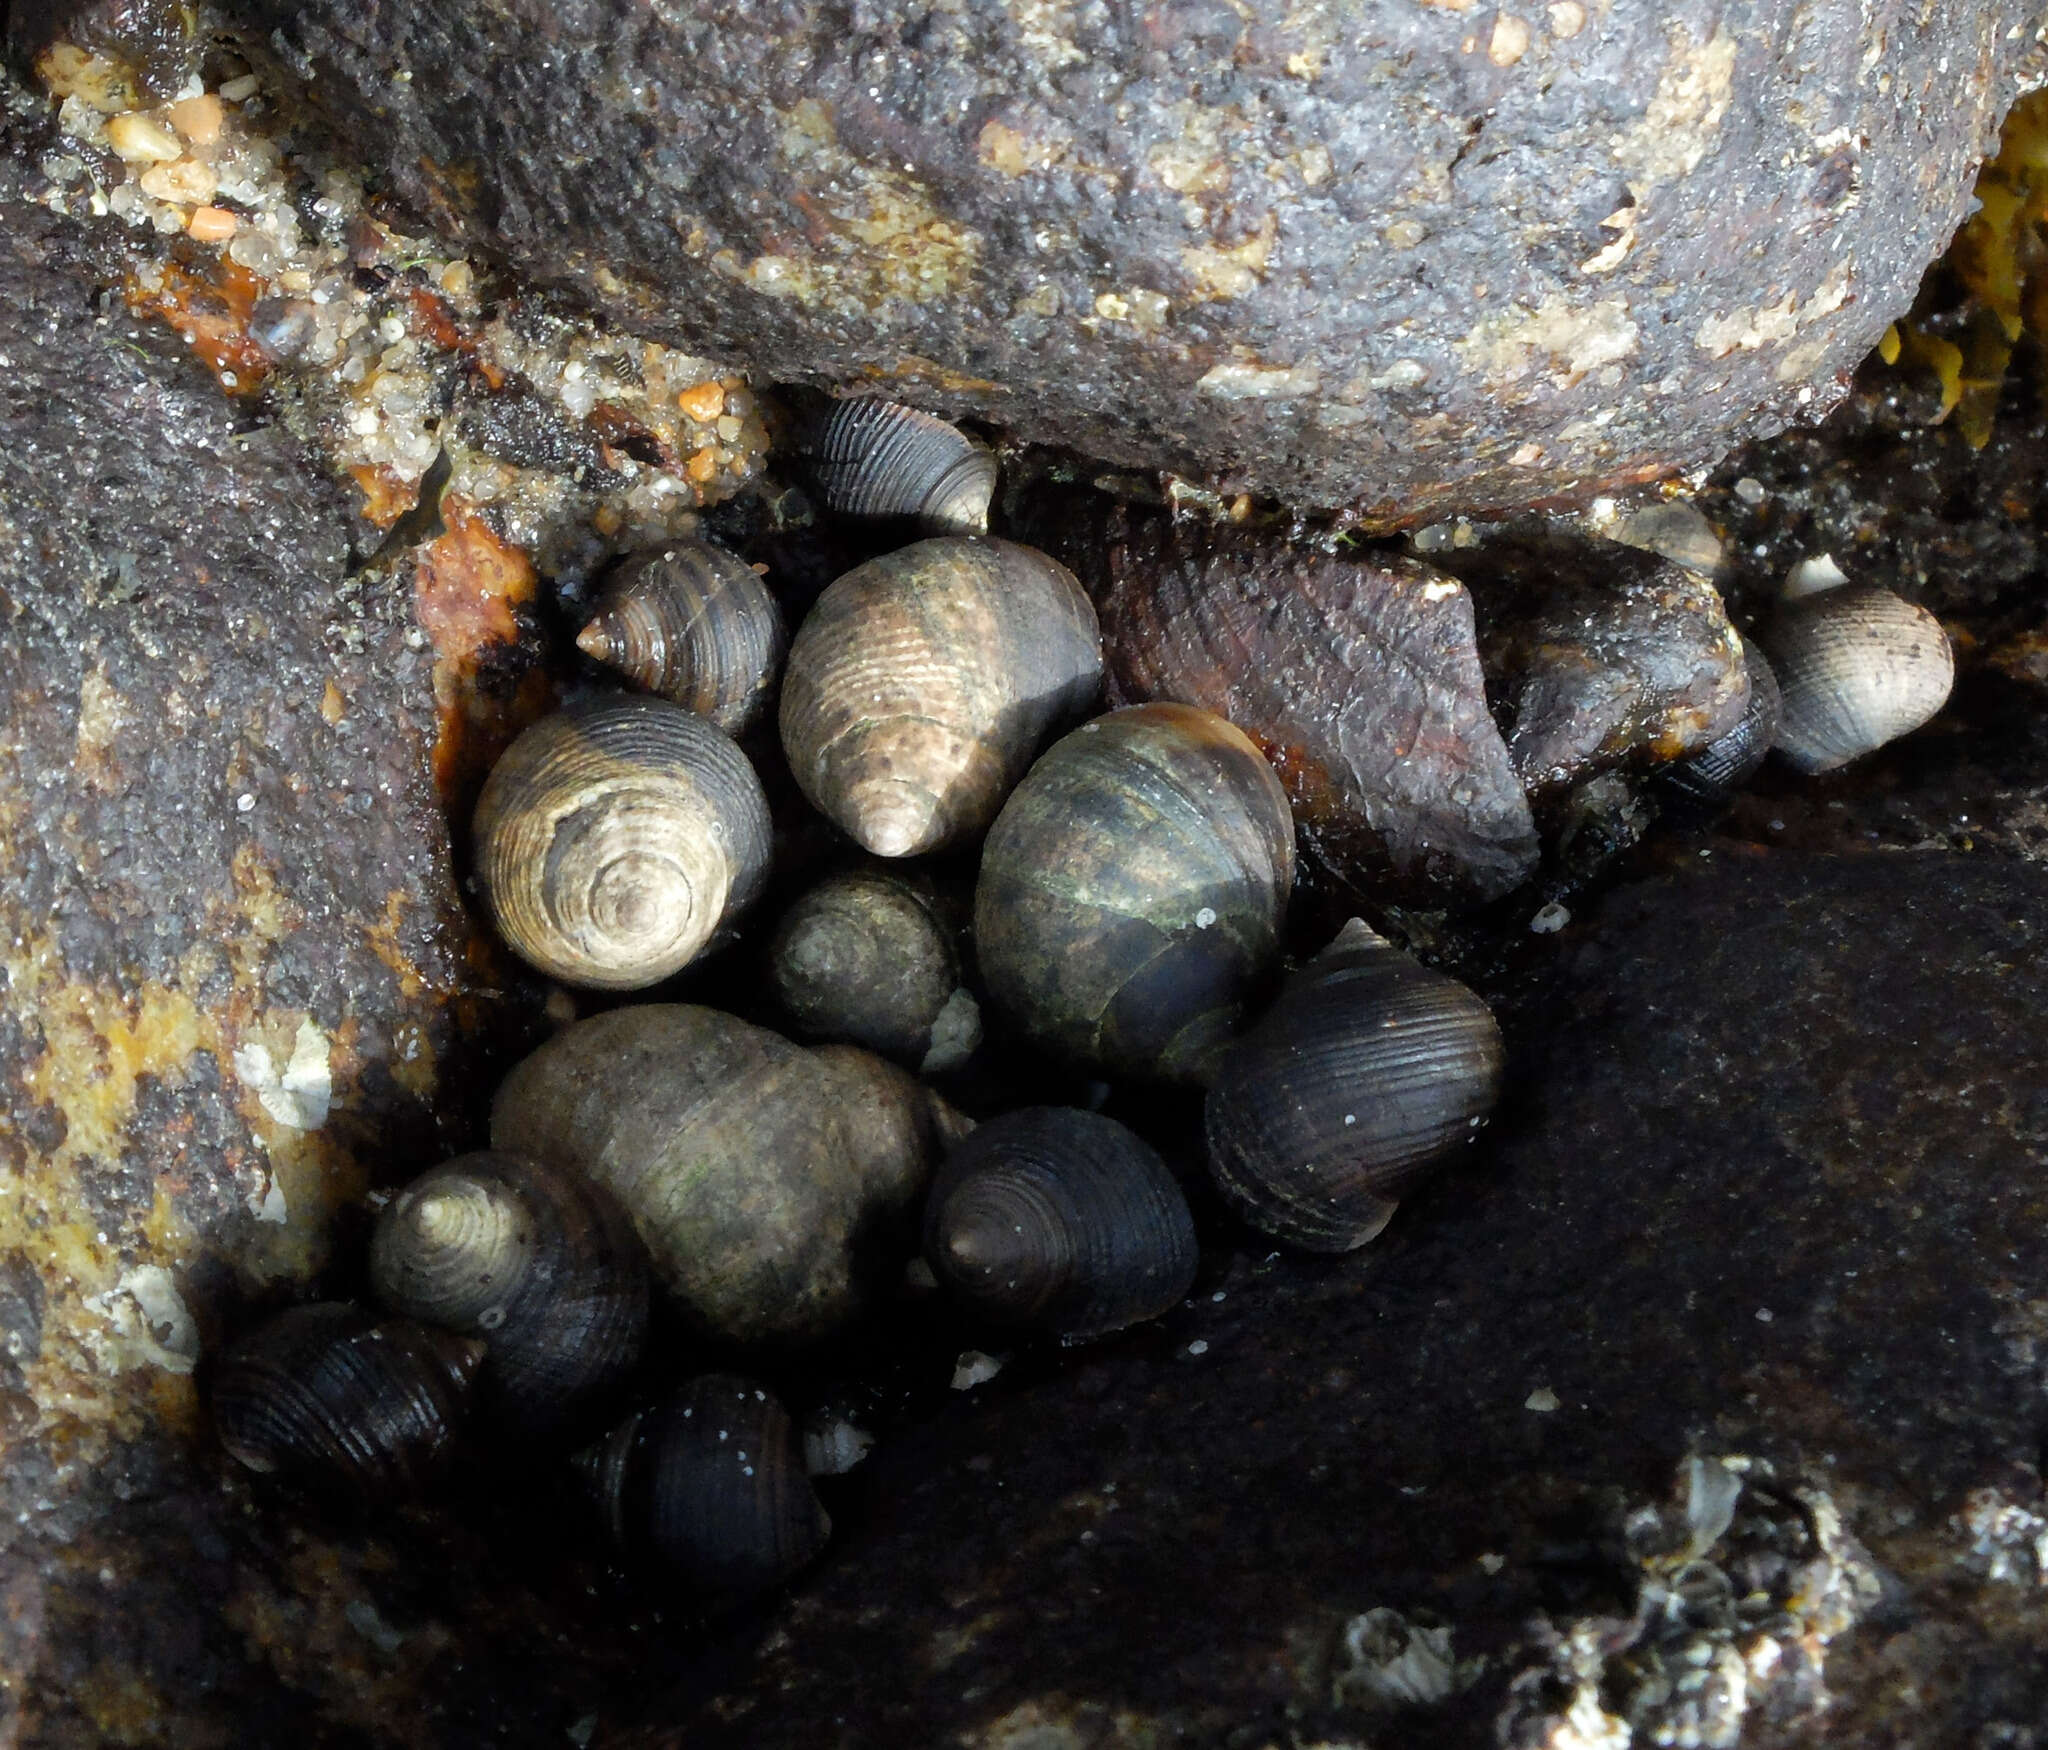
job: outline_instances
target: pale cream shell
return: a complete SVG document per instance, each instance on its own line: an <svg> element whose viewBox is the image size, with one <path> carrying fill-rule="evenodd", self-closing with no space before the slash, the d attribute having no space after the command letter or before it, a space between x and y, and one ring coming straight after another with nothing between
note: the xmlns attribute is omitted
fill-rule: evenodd
<svg viewBox="0 0 2048 1750"><path fill-rule="evenodd" d="M1796 769L1811 774L1833 770L1927 723L1946 703L1953 683L1954 659L1947 635L1933 614L1880 587L1839 587L1782 605L1762 641L1780 684L1781 713L1774 746Z"/></svg>

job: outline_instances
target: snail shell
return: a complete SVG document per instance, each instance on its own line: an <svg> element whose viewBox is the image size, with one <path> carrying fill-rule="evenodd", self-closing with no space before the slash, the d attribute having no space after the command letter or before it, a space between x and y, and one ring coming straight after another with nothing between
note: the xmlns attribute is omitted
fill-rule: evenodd
<svg viewBox="0 0 2048 1750"><path fill-rule="evenodd" d="M484 1344L402 1319L382 1319L354 1305L329 1302L291 1307L233 1344L221 1357L211 1391L218 1436L229 1455L254 1472L283 1474L318 1492L371 1504L417 1495L446 1470Z"/></svg>
<svg viewBox="0 0 2048 1750"><path fill-rule="evenodd" d="M956 1067L970 1056L982 1037L979 1007L963 985L952 931L937 913L927 886L889 871L854 871L832 876L803 896L784 914L769 951L769 976L777 998L804 1037L845 1040L932 1073Z"/></svg>
<svg viewBox="0 0 2048 1750"><path fill-rule="evenodd" d="M709 1375L685 1383L659 1403L628 1416L601 1444L578 1458L615 1546L627 1553L646 1551L695 1591L715 1600L735 1601L771 1590L813 1560L829 1539L831 1524L811 1485L799 1431L781 1404L765 1389L738 1375Z"/></svg>
<svg viewBox="0 0 2048 1750"><path fill-rule="evenodd" d="M1234 1029L1242 1003L1275 954L1294 869L1293 825L1285 795L1261 753L1240 731L1211 713L1180 705L1150 704L1112 713L1068 735L1047 752L1013 794L987 838L976 897L975 934L980 971L992 999L1033 1039L1068 1058L1124 1074L1192 1079Z"/></svg>
<svg viewBox="0 0 2048 1750"><path fill-rule="evenodd" d="M770 827L766 798L749 762L725 733L683 707L654 698L624 698L568 709L529 727L513 742L485 783L475 816L478 879L494 921L507 942L535 967L566 984L613 991L643 988L679 970L708 946L721 923L751 903L767 877Z"/></svg>
<svg viewBox="0 0 2048 1750"><path fill-rule="evenodd" d="M1664 782L1698 801L1717 804L1742 787L1764 762L1778 733L1781 709L1779 684L1754 638L1744 643L1744 660L1750 688L1748 702L1737 726L1698 753L1661 769Z"/></svg>
<svg viewBox="0 0 2048 1750"><path fill-rule="evenodd" d="M616 1196L645 1242L654 1269L701 1334L740 1344L782 1345L820 1339L854 1318L899 1272L913 1248L912 1214L937 1153L965 1121L895 1066L849 1046L809 1050L719 1011L688 1005L646 1005L615 1010L568 1026L511 1072L493 1103L492 1144L592 1178Z"/></svg>
<svg viewBox="0 0 2048 1750"><path fill-rule="evenodd" d="M809 458L814 480L827 507L842 514L866 518L915 517L933 534L983 534L998 474L993 452L940 417L878 397L866 396L839 401L817 429Z"/></svg>
<svg viewBox="0 0 2048 1750"><path fill-rule="evenodd" d="M1954 678L1953 654L1945 632L1933 614L1880 587L1836 587L1781 604L1763 639L1782 692L1781 719L1774 746L1796 769L1810 774L1833 770L1928 722L1945 704Z"/></svg>
<svg viewBox="0 0 2048 1750"><path fill-rule="evenodd" d="M1193 1219L1179 1186L1157 1153L1127 1127L1105 1116L1064 1107L1015 1110L981 1126L950 1153L937 1175L925 1212L925 1254L937 1279L961 1300L995 1322L1083 1341L1164 1313L1187 1292L1199 1260Z"/></svg>
<svg viewBox="0 0 2048 1750"><path fill-rule="evenodd" d="M630 559L612 576L576 643L586 654L619 670L635 685L709 719L728 735L740 736L760 717L770 698L788 638L780 608L758 574L739 558L703 543L687 540Z"/></svg>
<svg viewBox="0 0 2048 1750"><path fill-rule="evenodd" d="M1289 980L1269 1013L1221 1056L1206 1095L1204 1122L1211 1173L1227 1200L1258 1231L1310 1251L1339 1252L1361 1245L1383 1229L1397 1201L1430 1165L1475 1135L1498 1096L1504 1056L1499 1030L1485 1003L1461 983L1422 966L1353 919L1330 945Z"/></svg>
<svg viewBox="0 0 2048 1750"><path fill-rule="evenodd" d="M381 1213L372 1239L369 1278L379 1302L408 1317L482 1339L488 1347L478 1390L500 1419L540 1438L573 1426L631 1376L643 1351L648 1309L647 1271L642 1247L623 1212L600 1186L513 1155L483 1152L461 1156L413 1180Z"/></svg>
<svg viewBox="0 0 2048 1750"><path fill-rule="evenodd" d="M797 783L812 803L870 852L891 858L933 851L981 832L1025 769L1045 731L1091 704L1100 687L1101 657L1095 613L1070 571L1033 549L1002 541L953 537L922 541L858 567L827 587L799 629L790 653L780 704L780 734Z"/></svg>

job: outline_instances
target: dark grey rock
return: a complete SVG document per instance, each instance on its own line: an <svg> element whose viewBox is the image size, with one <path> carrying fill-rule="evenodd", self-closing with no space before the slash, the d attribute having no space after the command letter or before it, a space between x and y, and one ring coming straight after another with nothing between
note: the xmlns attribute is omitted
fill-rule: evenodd
<svg viewBox="0 0 2048 1750"><path fill-rule="evenodd" d="M770 379L866 384L1090 454L1388 520L1517 504L1712 463L1740 438L1825 409L1950 233L2030 44L2038 6L2013 0L1872 11L1858 0L1610 0L1494 9L1463 0L1382 0L1335 11L1180 0L1156 6L970 4L936 10L740 2L651 10L635 0L438 0L406 6L232 0L224 8L423 214L634 327L739 359Z"/></svg>

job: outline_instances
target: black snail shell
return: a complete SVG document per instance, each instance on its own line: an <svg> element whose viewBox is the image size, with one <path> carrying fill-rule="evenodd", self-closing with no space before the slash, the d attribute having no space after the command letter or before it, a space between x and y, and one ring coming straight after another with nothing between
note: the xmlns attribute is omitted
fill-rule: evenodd
<svg viewBox="0 0 2048 1750"><path fill-rule="evenodd" d="M1078 729L1050 748L1013 793L987 838L976 895L975 934L980 968L989 993L1027 1035L1060 1055L1120 1074L1192 1079L1234 1030L1243 1002L1274 957L1294 872L1294 825L1284 793L1259 749L1224 719L1191 707L1154 703L1113 713Z"/></svg>
<svg viewBox="0 0 2048 1750"><path fill-rule="evenodd" d="M1659 775L1667 785L1701 802L1716 803L1725 800L1752 777L1769 753L1779 730L1780 695L1777 681L1755 638L1744 643L1744 659L1750 690L1744 713L1736 727L1697 753L1660 768Z"/></svg>
<svg viewBox="0 0 2048 1750"><path fill-rule="evenodd" d="M979 1007L964 986L952 928L929 884L888 870L850 871L829 877L796 901L783 916L769 949L767 972L777 1000L806 1038L846 1041L885 1054L929 1074L955 1068L970 1056L982 1037Z"/></svg>
<svg viewBox="0 0 2048 1750"><path fill-rule="evenodd" d="M319 1493L370 1504L417 1496L447 1469L484 1345L475 1339L428 1328L411 1320L379 1317L354 1305L332 1302L293 1306L236 1342L220 1357L210 1396L219 1437L227 1453L252 1471L281 1474Z"/></svg>
<svg viewBox="0 0 2048 1750"><path fill-rule="evenodd" d="M866 518L914 517L935 534L978 534L984 532L998 471L994 453L939 417L879 397L865 396L840 400L817 427L809 443L811 474L827 506L842 514Z"/></svg>
<svg viewBox="0 0 2048 1750"><path fill-rule="evenodd" d="M1928 611L1882 588L1841 586L1782 603L1764 632L1764 642L1782 692L1781 717L1775 747L1796 769L1809 774L1833 770L1928 722L1945 704L1954 679L1953 649L1939 621Z"/></svg>
<svg viewBox="0 0 2048 1750"><path fill-rule="evenodd" d="M951 1152L935 1178L925 1217L925 1256L939 1282L962 1301L995 1322L1082 1341L1161 1314L1183 1297L1194 1277L1199 1255L1192 1217L1178 1184L1155 1150L1122 1124L1105 1116L1068 1108L1031 1108L1008 1113L982 1125Z"/></svg>
<svg viewBox="0 0 2048 1750"><path fill-rule="evenodd" d="M475 816L476 875L499 932L524 959L563 983L611 991L643 988L674 973L706 949L722 923L756 898L768 871L770 826L765 794L747 758L723 731L688 710L658 698L604 700L558 713L526 729L501 758L483 788Z"/></svg>
<svg viewBox="0 0 2048 1750"><path fill-rule="evenodd" d="M1028 765L1044 733L1091 705L1100 688L1101 656L1094 610L1070 572L1034 549L1003 541L954 537L922 541L859 566L826 588L795 635L784 678L778 718L794 780L814 805L872 854L896 858L938 850L982 831Z"/></svg>
<svg viewBox="0 0 2048 1750"><path fill-rule="evenodd" d="M371 1288L382 1305L426 1323L481 1339L489 1349L478 1380L480 1399L499 1420L539 1439L573 1426L623 1384L641 1360L648 1313L648 1274L642 1246L624 1213L602 1186L517 1156L483 1151L459 1157L427 1172L398 1193L379 1217L369 1252Z"/></svg>
<svg viewBox="0 0 2048 1750"><path fill-rule="evenodd" d="M708 1601L735 1601L773 1589L814 1559L830 1537L830 1523L811 1485L798 1429L781 1404L761 1386L735 1375L708 1375L685 1383L657 1404L632 1414L579 1460L614 1544L624 1553L649 1556Z"/></svg>
<svg viewBox="0 0 2048 1750"><path fill-rule="evenodd" d="M1216 1184L1242 1217L1261 1232L1309 1251L1339 1252L1361 1245L1383 1229L1398 1200L1428 1167L1475 1136L1498 1096L1504 1058L1499 1029L1485 1003L1461 983L1422 966L1354 919L1325 950L1289 979L1269 1012L1221 1056L1207 1091L1204 1116L1209 1162Z"/></svg>
<svg viewBox="0 0 2048 1750"><path fill-rule="evenodd" d="M576 643L586 654L619 670L637 686L709 719L728 734L738 738L761 716L771 698L788 638L781 610L759 575L738 557L702 542L682 540L629 558L611 575Z"/></svg>

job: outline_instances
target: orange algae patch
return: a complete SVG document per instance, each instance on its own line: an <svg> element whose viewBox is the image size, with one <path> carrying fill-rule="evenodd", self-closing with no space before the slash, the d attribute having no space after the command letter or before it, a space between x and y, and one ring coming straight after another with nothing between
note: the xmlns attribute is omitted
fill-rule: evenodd
<svg viewBox="0 0 2048 1750"><path fill-rule="evenodd" d="M131 275L124 287L124 298L135 313L161 317L184 339L231 395L247 396L259 389L270 370L269 359L247 331L254 305L266 289L263 281L231 260L223 259L214 265L211 277L204 277L174 263L161 264L154 287Z"/></svg>

